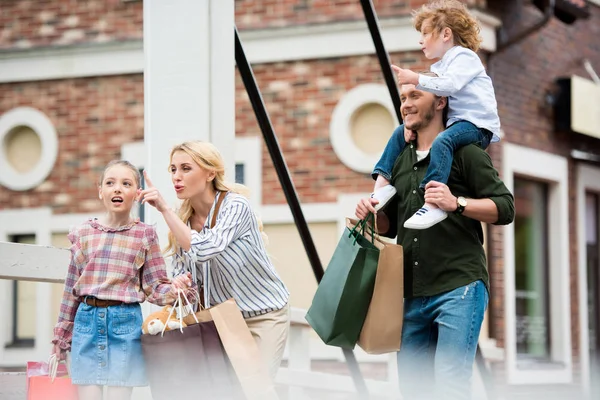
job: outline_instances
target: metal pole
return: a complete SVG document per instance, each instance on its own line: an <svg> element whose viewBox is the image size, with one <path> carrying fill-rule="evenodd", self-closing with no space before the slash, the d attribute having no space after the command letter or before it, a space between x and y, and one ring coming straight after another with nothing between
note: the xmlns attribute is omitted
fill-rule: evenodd
<svg viewBox="0 0 600 400"><path fill-rule="evenodd" d="M396 82L391 69L389 56L384 46L381 35L377 17L371 0L360 0L364 15L375 46L376 52L384 78L390 94L399 123L403 121L400 110L401 103Z"/></svg>
<svg viewBox="0 0 600 400"><path fill-rule="evenodd" d="M320 282L324 272L300 205L298 197L283 156L267 111L251 67L247 59L236 26L235 29L235 57L237 66L251 103L280 182L308 257L316 279ZM368 392L356 359L352 350L342 349L358 393L362 399L368 399Z"/></svg>

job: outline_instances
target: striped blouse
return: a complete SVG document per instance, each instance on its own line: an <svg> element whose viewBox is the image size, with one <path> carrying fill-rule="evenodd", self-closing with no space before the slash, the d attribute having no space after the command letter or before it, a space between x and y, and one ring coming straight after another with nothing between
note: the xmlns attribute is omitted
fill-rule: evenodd
<svg viewBox="0 0 600 400"><path fill-rule="evenodd" d="M54 330L53 343L58 343L62 349L69 350L71 341L75 316L82 297L91 296L104 300L115 300L127 303L141 303L147 300L155 304L164 305L173 301L165 296L171 291L171 285L166 272L165 262L161 252L155 228L139 221L117 228L112 228L101 225L96 219L91 219L72 229L68 236L71 243L71 259L65 281L65 286L58 321Z"/></svg>
<svg viewBox="0 0 600 400"><path fill-rule="evenodd" d="M234 193L228 193L222 203L213 228L209 229L208 224L212 217L220 193L215 200L201 232L192 230L191 247L189 251L180 250L173 258L173 268L174 276L190 271L199 285L205 284L205 294L209 305L219 304L230 298L234 298L244 317L248 318L281 309L288 303L289 293L285 285L277 273L267 254L256 218L247 199L241 195Z"/></svg>

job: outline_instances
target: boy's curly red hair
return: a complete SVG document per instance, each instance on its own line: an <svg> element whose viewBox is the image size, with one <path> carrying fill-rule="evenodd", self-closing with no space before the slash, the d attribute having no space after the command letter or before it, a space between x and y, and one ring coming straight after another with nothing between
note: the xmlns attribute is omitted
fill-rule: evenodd
<svg viewBox="0 0 600 400"><path fill-rule="evenodd" d="M414 24L415 28L420 32L424 22L429 21L433 29L435 34L439 34L445 28L449 28L453 32L454 40L454 44L464 47L476 52L479 48L482 40L480 34L480 25L476 18L471 14L463 3L457 0L436 0L430 2L413 12Z"/></svg>

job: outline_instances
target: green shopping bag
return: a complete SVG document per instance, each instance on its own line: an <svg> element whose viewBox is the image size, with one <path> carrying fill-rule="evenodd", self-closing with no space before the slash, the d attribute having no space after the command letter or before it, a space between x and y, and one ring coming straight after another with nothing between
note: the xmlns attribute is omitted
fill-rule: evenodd
<svg viewBox="0 0 600 400"><path fill-rule="evenodd" d="M372 297L376 275L379 255L379 250L373 243L373 235L369 241L363 235L367 220L362 220L353 226L346 220L347 226L340 240L318 287L310 307L305 318L311 326L326 344L344 348L353 349L359 337L369 306Z"/></svg>

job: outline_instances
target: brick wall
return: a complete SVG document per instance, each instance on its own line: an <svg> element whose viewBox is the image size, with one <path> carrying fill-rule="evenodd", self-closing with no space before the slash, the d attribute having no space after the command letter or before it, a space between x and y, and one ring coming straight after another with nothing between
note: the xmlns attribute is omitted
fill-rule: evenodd
<svg viewBox="0 0 600 400"><path fill-rule="evenodd" d="M364 14L359 0L263 0L259 1L253 0L235 0L236 22L239 29L260 29L286 26L364 20ZM405 16L410 15L411 11L427 3L427 0L372 0L373 6L378 17L383 18ZM484 7L486 0L465 0L464 2L470 5Z"/></svg>
<svg viewBox="0 0 600 400"><path fill-rule="evenodd" d="M143 75L130 75L107 77L24 83L0 84L0 114L19 106L29 106L38 109L49 117L57 131L59 152L55 166L45 182L33 190L17 193L0 186L0 209L51 206L55 214L87 212L98 209L97 192L97 183L104 166L109 161L120 156L120 148L122 144L143 139Z"/></svg>
<svg viewBox="0 0 600 400"><path fill-rule="evenodd" d="M330 117L337 103L349 90L363 83L383 83L382 74L376 56L360 56L346 58L257 65L252 67L293 180L302 202L335 202L340 192L367 192L372 190L373 182L368 174L354 172L341 163L333 150L329 138ZM248 135L261 136L255 117L240 79L236 79L236 136ZM263 152L263 201L267 204L285 203L285 198L265 146ZM420 52L399 54L391 54L392 58L412 68L423 69L429 65Z"/></svg>
<svg viewBox="0 0 600 400"><path fill-rule="evenodd" d="M29 48L70 45L88 43L98 43L139 39L143 38L142 23L142 2L125 2L118 0L55 0L49 1L27 0L3 0L0 5L0 49L21 48Z"/></svg>
<svg viewBox="0 0 600 400"><path fill-rule="evenodd" d="M119 0L87 0L83 1L65 0L40 1L32 0L3 0L0 6L0 49L44 47L141 39L143 35L142 29L143 1L126 2ZM347 21L363 20L364 16L359 0L235 0L236 23L239 29L255 29ZM414 9L424 4L427 0L374 0L373 4L379 18L406 16ZM481 7L485 6L486 0L464 0L468 4Z"/></svg>

